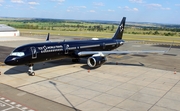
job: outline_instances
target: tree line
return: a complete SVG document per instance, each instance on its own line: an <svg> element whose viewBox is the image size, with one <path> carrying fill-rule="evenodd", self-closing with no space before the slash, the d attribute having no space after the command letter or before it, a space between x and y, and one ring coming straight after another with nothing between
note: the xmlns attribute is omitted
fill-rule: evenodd
<svg viewBox="0 0 180 111"><path fill-rule="evenodd" d="M68 31L89 31L106 32L115 32L117 27L118 27L118 24L108 24L84 22L85 21L78 21L68 20L70 21L65 20L43 19L36 19L32 20L20 20L4 21L9 23L7 25L15 28L22 29L32 29L45 30L49 30ZM180 36L180 26L166 25L159 25L158 27L154 26L142 26L130 25L126 25L126 27L124 33L129 34L133 34L150 35L154 35L173 36Z"/></svg>

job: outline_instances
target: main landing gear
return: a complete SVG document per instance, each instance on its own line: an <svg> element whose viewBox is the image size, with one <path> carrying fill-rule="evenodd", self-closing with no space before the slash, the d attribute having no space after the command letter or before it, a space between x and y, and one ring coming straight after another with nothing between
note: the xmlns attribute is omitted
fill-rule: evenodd
<svg viewBox="0 0 180 111"><path fill-rule="evenodd" d="M35 64L29 64L29 67L28 74L32 76L35 76L35 71L34 73L33 66Z"/></svg>

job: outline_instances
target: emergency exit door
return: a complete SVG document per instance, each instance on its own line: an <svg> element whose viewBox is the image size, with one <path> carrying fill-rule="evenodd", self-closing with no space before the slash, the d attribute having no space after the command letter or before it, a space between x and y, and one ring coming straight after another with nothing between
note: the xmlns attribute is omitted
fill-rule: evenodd
<svg viewBox="0 0 180 111"><path fill-rule="evenodd" d="M31 47L32 57L32 59L36 59L37 57L37 52L35 47Z"/></svg>

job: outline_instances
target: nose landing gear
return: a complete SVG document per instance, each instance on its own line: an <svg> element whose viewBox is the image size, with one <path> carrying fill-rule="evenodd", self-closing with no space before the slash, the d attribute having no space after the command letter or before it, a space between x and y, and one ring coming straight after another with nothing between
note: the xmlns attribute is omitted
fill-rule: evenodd
<svg viewBox="0 0 180 111"><path fill-rule="evenodd" d="M28 74L32 76L35 76L35 71L34 73L33 66L35 64L29 64L29 67Z"/></svg>

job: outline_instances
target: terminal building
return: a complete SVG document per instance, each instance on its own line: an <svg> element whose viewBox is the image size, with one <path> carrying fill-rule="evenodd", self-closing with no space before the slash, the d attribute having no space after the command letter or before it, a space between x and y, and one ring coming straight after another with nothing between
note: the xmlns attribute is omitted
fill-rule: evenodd
<svg viewBox="0 0 180 111"><path fill-rule="evenodd" d="M4 36L2 37L11 36L20 36L20 32L16 29L12 27L2 24L0 24L0 37Z"/></svg>

